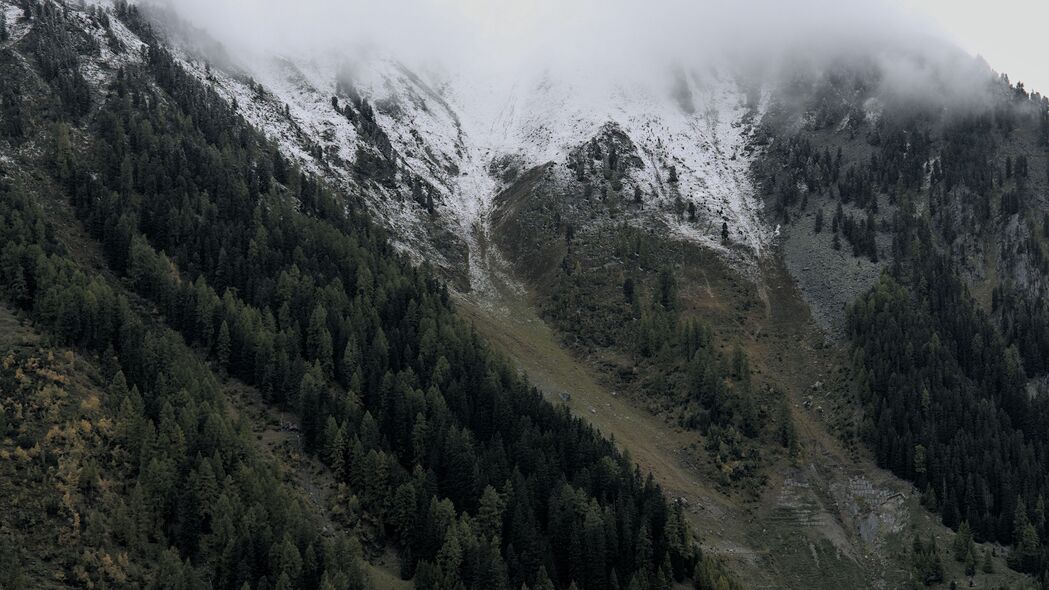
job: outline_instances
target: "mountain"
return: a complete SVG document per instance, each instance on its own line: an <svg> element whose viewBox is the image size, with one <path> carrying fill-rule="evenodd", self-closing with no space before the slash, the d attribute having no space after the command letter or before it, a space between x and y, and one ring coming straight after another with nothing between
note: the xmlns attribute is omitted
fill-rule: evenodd
<svg viewBox="0 0 1049 590"><path fill-rule="evenodd" d="M3 5L15 25L4 46L3 280L5 301L3 581L9 587L116 586L162 588L357 588L414 582L422 588L594 585L691 583L731 588L739 585L695 544L681 505L674 504L614 446L581 420L549 404L455 314L446 285L396 252L366 210L298 167L172 55L133 6L74 8L50 2Z"/></svg>
<svg viewBox="0 0 1049 590"><path fill-rule="evenodd" d="M187 68L209 82L228 100L236 102L248 120L278 141L286 151L351 191L360 191L409 250L428 257L434 254L450 274L481 281L480 270L464 260L490 228L497 195L534 168L554 162L565 181L570 158L585 144L603 133L617 133L629 139L622 165L629 168L615 190L631 200L637 190L654 211L645 216L685 238L722 251L721 223L730 223L734 240L754 255L766 247L771 234L760 221L749 169L754 160L747 147L761 106L760 89L741 87L729 73L689 72L673 67L643 82L590 75L583 71L538 70L533 74L448 73L428 75L411 71L391 57L372 50L362 57L326 56L293 59L279 56L238 56L206 51L211 45L198 43L200 33L180 27L174 32ZM707 222L701 226L681 223L673 207L691 201Z"/></svg>
<svg viewBox="0 0 1049 590"><path fill-rule="evenodd" d="M413 67L382 51L258 54L223 46L169 10L100 2L0 1L2 263L0 436L5 463L0 578L6 586L269 587L808 588L942 586L1045 587L1045 515L1049 262L1049 102L951 48L934 43L866 47L829 55L783 54L771 65L678 63L624 75L585 63L503 70Z"/></svg>

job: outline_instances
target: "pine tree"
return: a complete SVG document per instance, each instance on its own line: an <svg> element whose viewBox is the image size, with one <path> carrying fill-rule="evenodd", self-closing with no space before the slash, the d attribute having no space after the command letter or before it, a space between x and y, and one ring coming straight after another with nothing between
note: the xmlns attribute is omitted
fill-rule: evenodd
<svg viewBox="0 0 1049 590"><path fill-rule="evenodd" d="M342 359L339 366L340 374L340 382L345 385L349 385L353 376L361 367L361 352L356 338L351 337L344 348Z"/></svg>
<svg viewBox="0 0 1049 590"><path fill-rule="evenodd" d="M1009 557L1010 566L1019 571L1027 573L1036 573L1041 555L1041 544L1034 526L1027 522L1021 530L1018 537L1014 541L1014 548Z"/></svg>
<svg viewBox="0 0 1049 590"><path fill-rule="evenodd" d="M477 524L478 532L482 538L487 539L497 538L501 537L502 531L502 515L504 508L503 500L492 486L488 484L485 488L482 494L477 515Z"/></svg>
<svg viewBox="0 0 1049 590"><path fill-rule="evenodd" d="M649 580L654 572L652 537L647 523L642 525L637 538L634 562L637 568L638 575L646 588L649 586Z"/></svg>
<svg viewBox="0 0 1049 590"><path fill-rule="evenodd" d="M290 576L286 572L282 572L279 576L276 585L274 586L275 590L296 590L296 587L293 583Z"/></svg>
<svg viewBox="0 0 1049 590"><path fill-rule="evenodd" d="M1032 517L1032 523L1037 531L1044 532L1046 523L1046 509L1044 497L1041 493L1036 499Z"/></svg>
<svg viewBox="0 0 1049 590"><path fill-rule="evenodd" d="M326 376L332 377L334 364L332 338L327 326L328 314L322 305L317 304L310 317L307 333L306 349L309 359L317 361Z"/></svg>
<svg viewBox="0 0 1049 590"><path fill-rule="evenodd" d="M633 279L630 277L628 277L624 280L622 289L623 291L624 299L627 303L632 304L635 302L635 285Z"/></svg>
<svg viewBox="0 0 1049 590"><path fill-rule="evenodd" d="M912 545L912 565L915 577L926 585L943 581L944 569L935 538L931 536L928 542L923 542L919 535L915 535Z"/></svg>
<svg viewBox="0 0 1049 590"><path fill-rule="evenodd" d="M658 286L658 301L664 310L671 310L675 309L677 290L676 281L672 271L669 267L664 267L660 272Z"/></svg>
<svg viewBox="0 0 1049 590"><path fill-rule="evenodd" d="M587 580L587 584L596 587L606 587L606 565L608 556L605 535L605 525L600 508L593 499L584 514L583 529L581 535L581 542L585 555L584 566L582 570L585 574L579 578Z"/></svg>
<svg viewBox="0 0 1049 590"><path fill-rule="evenodd" d="M994 566L993 564L991 551L992 550L988 549L984 551L983 556L982 564L981 568L983 572L989 574L994 572Z"/></svg>
<svg viewBox="0 0 1049 590"><path fill-rule="evenodd" d="M453 525L448 531L443 544L436 557L436 564L438 572L438 578L434 590L456 590L465 588L460 578L460 569L463 559L463 550L460 538L459 528Z"/></svg>
<svg viewBox="0 0 1049 590"><path fill-rule="evenodd" d="M534 586L534 590L555 590L555 587L548 574L545 566L540 566L539 570L536 576L536 580Z"/></svg>
<svg viewBox="0 0 1049 590"><path fill-rule="evenodd" d="M325 405L326 391L326 386L323 373L318 363L313 363L302 377L298 393L298 414L301 424L302 442L307 450L313 450L317 448L321 432L322 409Z"/></svg>
<svg viewBox="0 0 1049 590"><path fill-rule="evenodd" d="M394 495L392 507L392 523L396 534L400 537L402 544L407 545L414 526L417 496L415 488L411 483L402 483L397 489Z"/></svg>
<svg viewBox="0 0 1049 590"><path fill-rule="evenodd" d="M231 337L229 327L225 319L221 324L219 334L216 343L216 356L221 367L225 368L229 368L230 355L231 349Z"/></svg>
<svg viewBox="0 0 1049 590"><path fill-rule="evenodd" d="M339 425L334 416L329 415L324 422L324 426L318 444L322 459L330 466L333 466L338 454L337 443L340 431Z"/></svg>
<svg viewBox="0 0 1049 590"><path fill-rule="evenodd" d="M972 551L974 546L971 530L968 521L963 521L959 527L953 541L952 552L956 561L960 562L964 562Z"/></svg>
<svg viewBox="0 0 1049 590"><path fill-rule="evenodd" d="M428 448L427 447L429 435L429 426L424 414L420 413L416 415L411 437L412 453L413 464L421 465L426 456Z"/></svg>

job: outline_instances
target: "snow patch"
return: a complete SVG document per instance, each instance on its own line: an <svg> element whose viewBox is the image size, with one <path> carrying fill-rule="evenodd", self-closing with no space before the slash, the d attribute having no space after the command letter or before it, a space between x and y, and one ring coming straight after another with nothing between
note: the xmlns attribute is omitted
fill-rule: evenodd
<svg viewBox="0 0 1049 590"><path fill-rule="evenodd" d="M0 8L5 16L9 37L5 44L10 45L17 43L23 38L30 28L29 22L24 19L24 12L20 7L12 3L4 1L0 3Z"/></svg>
<svg viewBox="0 0 1049 590"><path fill-rule="evenodd" d="M753 131L744 93L731 78L714 73L676 80L687 85L693 108L685 110L669 92L672 82L669 71L665 80L649 80L633 84L610 84L580 76L569 82L541 79L532 84L512 83L502 99L493 89L470 84L452 85L449 101L458 106L470 139L490 161L502 155L513 155L528 168L550 162L564 163L569 152L598 135L607 124L614 124L631 138L641 155L645 166L633 174L633 180L665 210L678 198L697 205L699 223L681 221L676 214L663 216L663 221L682 237L722 251L721 223L729 223L734 243L742 243L757 256L762 253L770 241L769 233L761 221L749 171L754 157L747 148ZM490 206L492 193L470 197L484 209ZM679 181L669 182L669 167L675 167ZM757 110L767 108L767 94Z"/></svg>

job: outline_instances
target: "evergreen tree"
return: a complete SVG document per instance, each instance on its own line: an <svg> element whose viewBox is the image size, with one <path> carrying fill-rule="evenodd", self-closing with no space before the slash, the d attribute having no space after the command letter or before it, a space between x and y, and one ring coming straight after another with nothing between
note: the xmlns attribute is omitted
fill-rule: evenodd
<svg viewBox="0 0 1049 590"><path fill-rule="evenodd" d="M974 544L971 531L967 521L963 521L959 527L954 539L952 547L952 552L956 561L960 562L964 562L969 554L973 552L974 548Z"/></svg>
<svg viewBox="0 0 1049 590"><path fill-rule="evenodd" d="M627 303L632 304L636 301L636 297L635 286L633 279L627 276L623 283L623 293L624 299Z"/></svg>
<svg viewBox="0 0 1049 590"><path fill-rule="evenodd" d="M496 539L501 538L502 530L502 515L504 508L504 504L502 499L493 487L489 485L485 487L480 499L480 504L477 515L477 527L479 535L484 539Z"/></svg>
<svg viewBox="0 0 1049 590"><path fill-rule="evenodd" d="M536 576L536 580L534 586L533 585L534 590L555 590L555 587L549 576L545 566L540 566L539 570Z"/></svg>
<svg viewBox="0 0 1049 590"><path fill-rule="evenodd" d="M306 341L307 358L318 362L320 367L328 377L332 376L334 364L332 337L327 326L327 312L319 302L314 308L310 316Z"/></svg>
<svg viewBox="0 0 1049 590"><path fill-rule="evenodd" d="M216 341L216 349L215 354L221 367L228 367L230 362L231 342L231 337L229 327L225 320L221 324L218 337Z"/></svg>

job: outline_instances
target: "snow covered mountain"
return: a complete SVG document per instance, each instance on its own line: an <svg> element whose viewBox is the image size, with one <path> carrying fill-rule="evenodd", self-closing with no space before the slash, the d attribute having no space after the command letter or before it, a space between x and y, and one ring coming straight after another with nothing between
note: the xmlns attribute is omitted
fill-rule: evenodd
<svg viewBox="0 0 1049 590"><path fill-rule="evenodd" d="M965 507L980 480L990 499L1002 465L1024 474L1044 446L958 469L943 457L966 457L970 448L1005 448L994 438L937 440L937 433L961 431L956 420L934 424L993 382L1010 386L1007 405L993 398L969 404L993 417L1027 413L1025 399L1049 390L1049 102L950 47L872 47L849 40L852 55L832 51L780 54L781 65L747 68L748 60L622 61L623 54L506 67L502 61L425 67L376 49L307 52L226 48L174 15L110 9L113 0L48 4L48 20L23 9L28 0L1 0L0 177L12 169L64 231L58 238L85 263L137 281L144 251L103 236L119 264L102 261L81 235L92 223L67 212L63 188L40 179L61 178L63 142L101 146L100 159L111 173L105 116L129 95L136 112L221 114L216 152L236 150L232 110L271 138L292 161L313 174L293 175L268 145L236 172L250 183L253 172L281 168L258 188L251 229L235 242L237 261L282 228L254 222L282 199L300 198L307 209L312 178L384 228L414 262L426 262L455 290L455 309L470 321L470 333L508 356L547 399L574 412L637 458L699 531L705 531L704 551L723 560L756 588L901 587L911 574L910 539L951 534L925 509L938 510L948 526L978 522L985 538L1008 543L1015 490L993 492L993 502ZM260 325L317 353L303 358L301 368L322 357L356 363L350 336L323 354L322 306L296 305L298 318L260 294ZM168 245L188 280L202 271L175 247L207 216L185 207L163 217L161 198L144 188L142 202L161 206L140 220L142 239ZM228 267L247 277L262 274L247 264L222 264L224 250L199 242L197 260L221 283L232 283ZM300 257L316 233L281 244L281 272L327 257ZM368 272L330 279L332 300L369 288ZM133 194L142 167L120 164L110 195ZM229 361L221 322L197 322L219 336L202 354ZM53 126L49 92L82 118ZM953 384L907 393L906 385L957 372ZM49 81L43 74L58 57L75 66L75 75ZM174 87L191 87L208 100L182 110ZM998 558L986 587L1012 584ZM30 260L5 246L3 266L20 268ZM252 289L287 291L276 271ZM930 352L905 380L899 360ZM383 321L412 323L411 313L384 312ZM1026 437L1003 420L1001 441ZM127 200L128 217L105 216L134 226L135 198ZM177 171L181 144L172 142L168 167ZM276 212L291 217L300 201L282 201ZM412 383L415 366L396 373L398 385ZM237 196L226 185L208 185L212 196ZM311 211L319 222L331 215L330 203ZM121 95L127 78L137 77L136 93ZM169 219L190 229L167 237ZM618 44L631 53L644 44L632 39ZM1044 471L1030 470L1030 482L1045 481ZM946 564L961 580L962 562Z"/></svg>
<svg viewBox="0 0 1049 590"><path fill-rule="evenodd" d="M181 57L188 69L209 82L302 165L368 201L404 249L464 279L458 285L465 290L479 278L474 254L480 238L488 231L496 197L529 170L553 163L552 183L571 178L571 155L612 128L628 139L631 164L610 198L645 204L627 222L648 225L713 248L742 263L756 259L767 248L772 232L762 223L750 173L754 155L749 143L765 106L760 89L742 87L729 73L668 68L629 82L577 71L537 71L532 75L492 75L416 72L380 52L293 58L269 55L219 57L203 48L198 36L184 30L180 36Z"/></svg>

